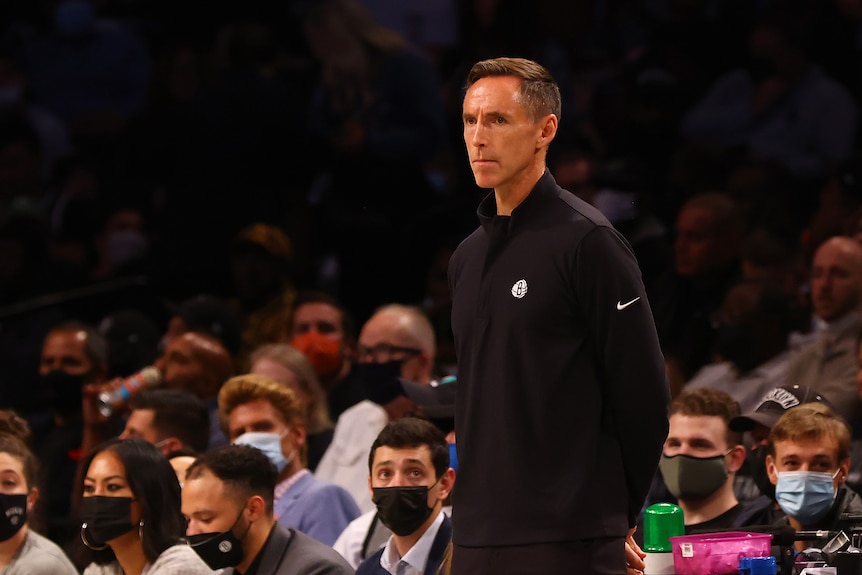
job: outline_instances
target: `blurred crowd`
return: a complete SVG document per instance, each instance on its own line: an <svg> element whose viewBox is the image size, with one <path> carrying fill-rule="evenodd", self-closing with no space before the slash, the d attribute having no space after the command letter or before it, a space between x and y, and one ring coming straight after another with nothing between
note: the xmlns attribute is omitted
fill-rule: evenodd
<svg viewBox="0 0 862 575"><path fill-rule="evenodd" d="M824 394L856 438L862 433L862 393L856 383L862 280L862 151L858 137L862 83L862 0L305 0L229 2L189 0L5 0L0 8L0 405L26 419L35 452L59 489L43 491L43 503L58 497L56 542L68 541L69 491L86 450L128 429L128 421L86 412L98 392L121 387L123 379L155 364L164 386L189 391L209 407L209 449L233 441L218 391L229 377L251 373L256 365L275 380L280 363L308 372L317 385L293 387L304 405L301 468L322 466L335 484L349 471L361 482L348 515L369 511L366 467L340 469L353 449L336 429L351 408L367 408L345 422L373 422L358 449L364 454L385 422L417 408L400 404L410 393L392 385L394 374L423 385L457 374L449 316L448 260L454 246L478 225L475 209L488 190L476 188L464 152L461 111L463 77L475 60L498 56L527 56L547 66L562 88L563 113L547 163L559 184L598 207L628 239L640 264L665 357L672 395L698 387L722 388L748 413L772 388L799 383ZM394 371L369 375L353 365L392 363ZM388 384L369 392L371 378Z"/></svg>

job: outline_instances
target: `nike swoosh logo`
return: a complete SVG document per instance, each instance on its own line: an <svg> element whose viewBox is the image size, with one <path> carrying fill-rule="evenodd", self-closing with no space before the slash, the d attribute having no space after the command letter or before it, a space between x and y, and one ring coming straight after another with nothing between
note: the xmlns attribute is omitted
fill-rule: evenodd
<svg viewBox="0 0 862 575"><path fill-rule="evenodd" d="M640 295L630 301L623 303L619 300L616 306L617 310L622 310L628 307L640 299Z"/></svg>

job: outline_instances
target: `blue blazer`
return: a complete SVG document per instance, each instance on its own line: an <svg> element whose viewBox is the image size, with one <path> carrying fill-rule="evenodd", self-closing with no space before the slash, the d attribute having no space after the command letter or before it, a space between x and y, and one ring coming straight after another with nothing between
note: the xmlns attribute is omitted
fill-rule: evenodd
<svg viewBox="0 0 862 575"><path fill-rule="evenodd" d="M350 522L361 514L359 507L346 489L337 485L319 481L309 472L299 479L274 505L274 513L279 523L288 528L293 528L329 546L333 545L337 538Z"/></svg>
<svg viewBox="0 0 862 575"><path fill-rule="evenodd" d="M432 544L426 564L424 575L438 575L442 561L446 553L446 549L451 541L452 531L452 526L450 518L444 515L443 521ZM385 546L361 562L356 571L356 575L392 575L382 567L380 562Z"/></svg>

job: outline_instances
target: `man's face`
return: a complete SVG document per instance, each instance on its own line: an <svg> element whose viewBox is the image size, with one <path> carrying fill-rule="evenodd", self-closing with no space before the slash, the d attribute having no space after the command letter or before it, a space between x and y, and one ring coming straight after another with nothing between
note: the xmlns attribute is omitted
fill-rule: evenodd
<svg viewBox="0 0 862 575"><path fill-rule="evenodd" d="M369 483L370 488L405 486L429 486L428 501L428 506L434 508L438 501L445 499L445 494L440 498L440 491L447 489L443 481L438 482L430 451L426 444L415 448L393 448L386 446L378 447L375 453Z"/></svg>
<svg viewBox="0 0 862 575"><path fill-rule="evenodd" d="M700 458L712 457L726 453L729 448L727 441L727 428L725 422L719 416L693 416L676 413L669 418L669 432L664 445L663 451L666 456L685 455Z"/></svg>
<svg viewBox="0 0 862 575"><path fill-rule="evenodd" d="M344 347L345 341L345 335L343 327L343 317L341 311L335 307L325 303L311 302L299 306L295 309L292 322L292 336L302 335L313 331L337 341Z"/></svg>
<svg viewBox="0 0 862 575"><path fill-rule="evenodd" d="M681 209L676 224L676 238L674 246L676 272L683 277L697 277L707 275L727 264L730 258L727 245L721 241L716 229L715 216L708 210L700 208L689 207Z"/></svg>
<svg viewBox="0 0 862 575"><path fill-rule="evenodd" d="M130 413L123 431L119 436L121 439L134 438L139 438L155 445L162 439L153 426L153 421L156 413L150 409L134 409Z"/></svg>
<svg viewBox="0 0 862 575"><path fill-rule="evenodd" d="M823 436L818 438L802 439L797 441L785 440L775 442L775 456L767 456L766 465L770 480L773 484L777 484L778 473L786 471L799 471L822 472L833 474L838 470L842 470L833 480L835 489L846 479L849 468L849 460L839 461L839 446L836 438L829 436Z"/></svg>
<svg viewBox="0 0 862 575"><path fill-rule="evenodd" d="M858 257L846 243L829 241L818 249L812 264L811 279L812 305L817 316L826 321L835 320L858 306L859 297L862 280L859 271Z"/></svg>
<svg viewBox="0 0 862 575"><path fill-rule="evenodd" d="M287 456L299 448L296 430L289 427L284 421L281 415L267 399L257 399L247 403L239 405L232 410L228 417L228 438L231 443L245 433L254 432L264 432L282 434L281 443L282 454Z"/></svg>
<svg viewBox="0 0 862 575"><path fill-rule="evenodd" d="M467 90L463 103L463 120L464 140L477 187L498 189L520 184L519 178L535 163L537 151L542 143L543 121L533 121L517 94L521 82L517 77L482 77Z"/></svg>
<svg viewBox="0 0 862 575"><path fill-rule="evenodd" d="M52 371L63 371L71 375L86 375L91 373L94 368L93 364L86 352L86 345L87 335L84 331L64 332L50 332L43 343L40 361L39 374L44 375Z"/></svg>
<svg viewBox="0 0 862 575"><path fill-rule="evenodd" d="M405 328L401 324L401 319L397 314L383 313L374 316L368 320L361 330L358 347L358 360L363 363L386 363L392 361L402 361L401 372L401 377L412 381L423 382L428 379L424 366L424 352L413 342L408 340L404 332Z"/></svg>
<svg viewBox="0 0 862 575"><path fill-rule="evenodd" d="M177 389L186 389L196 393L202 381L208 378L207 370L195 348L193 340L185 335L175 339L169 344L160 358L156 360L156 366L162 372L163 384L166 388Z"/></svg>
<svg viewBox="0 0 862 575"><path fill-rule="evenodd" d="M224 532L232 529L237 523L242 511L241 506L226 491L225 484L208 470L204 470L199 477L192 479L185 479L181 493L181 512L188 521L187 536L209 533Z"/></svg>

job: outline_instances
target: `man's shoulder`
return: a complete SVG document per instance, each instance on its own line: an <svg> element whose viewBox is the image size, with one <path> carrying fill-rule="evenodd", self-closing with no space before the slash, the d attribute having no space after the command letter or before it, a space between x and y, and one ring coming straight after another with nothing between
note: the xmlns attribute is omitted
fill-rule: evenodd
<svg viewBox="0 0 862 575"><path fill-rule="evenodd" d="M356 569L356 575L362 575L389 574L381 565L381 559L382 555L385 550L385 547L379 549L374 553L363 560Z"/></svg>
<svg viewBox="0 0 862 575"><path fill-rule="evenodd" d="M290 541L287 551L283 556L278 569L277 573L302 573L307 569L314 568L313 573L339 575L350 575L354 573L353 569L342 556L331 547L295 529L286 529L290 535Z"/></svg>

